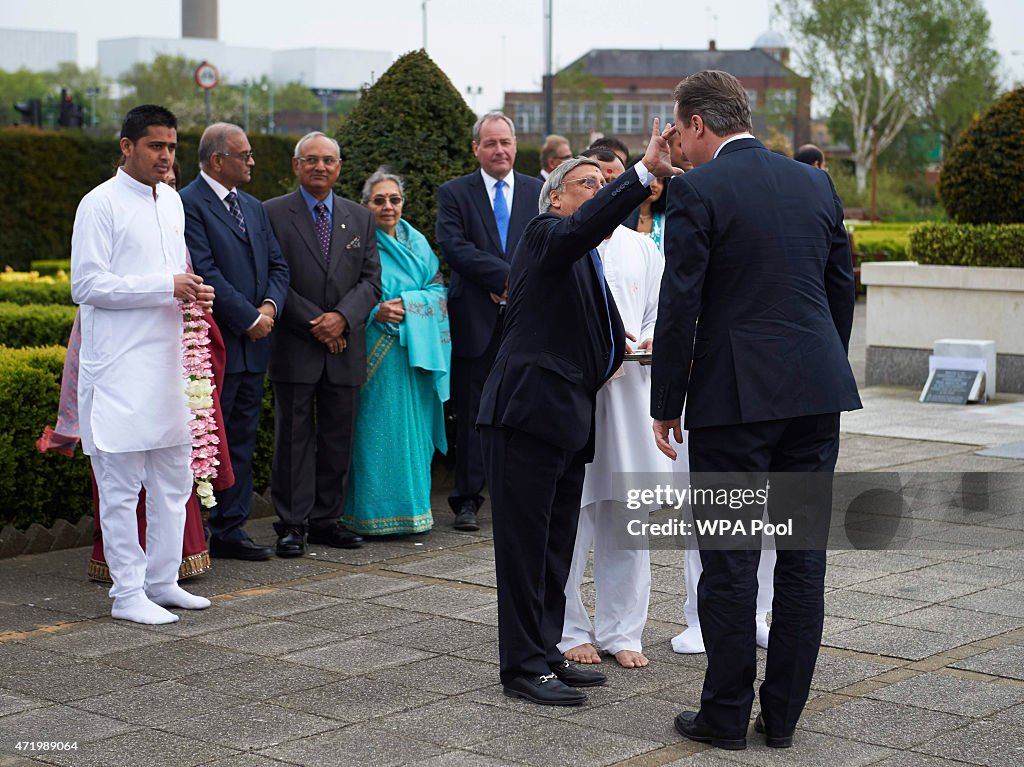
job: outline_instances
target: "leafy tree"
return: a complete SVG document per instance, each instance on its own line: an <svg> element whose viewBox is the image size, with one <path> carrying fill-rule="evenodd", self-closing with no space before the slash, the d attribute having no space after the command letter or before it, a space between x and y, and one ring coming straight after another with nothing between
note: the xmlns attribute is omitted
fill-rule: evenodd
<svg viewBox="0 0 1024 767"><path fill-rule="evenodd" d="M850 116L857 190L864 190L872 153L872 129L877 125L879 153L891 145L913 115L927 115L942 126L955 124L966 100L986 98L966 85L988 66L991 72L996 58L987 45L989 22L979 0L777 0L777 10L788 24L804 69L811 76L815 92L827 101L845 106ZM966 70L961 62L972 62Z"/></svg>
<svg viewBox="0 0 1024 767"><path fill-rule="evenodd" d="M405 204L402 216L434 244L437 187L451 178L471 172L477 166L471 150L471 135L475 117L453 84L422 49L402 55L372 86L363 90L360 100L336 134L345 158L339 182L340 194L359 201L364 182L379 166L385 165L405 178Z"/></svg>
<svg viewBox="0 0 1024 767"><path fill-rule="evenodd" d="M1024 86L1006 94L986 112L971 123L949 154L941 172L939 193L948 212L957 222L974 224L991 223L1024 223Z"/></svg>
<svg viewBox="0 0 1024 767"><path fill-rule="evenodd" d="M582 61L577 61L575 64L562 70L554 77L554 90L555 114L559 116L565 113L568 117L568 126L561 129L556 120L555 127L556 132L564 132L571 142L584 146L589 143L591 131L603 132L607 122L606 110L612 99L612 95L605 89L601 79L586 72Z"/></svg>

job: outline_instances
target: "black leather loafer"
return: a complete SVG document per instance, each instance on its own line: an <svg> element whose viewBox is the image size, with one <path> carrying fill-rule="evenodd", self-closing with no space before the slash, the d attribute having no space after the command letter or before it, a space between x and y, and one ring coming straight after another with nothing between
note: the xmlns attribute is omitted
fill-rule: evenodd
<svg viewBox="0 0 1024 767"><path fill-rule="evenodd" d="M765 735L766 743L768 747L775 748L790 748L793 744L793 735L783 736L773 736L768 734L765 727L762 714L760 712L755 720L754 728L756 732Z"/></svg>
<svg viewBox="0 0 1024 767"><path fill-rule="evenodd" d="M503 687L504 694L509 697L525 699L530 702L542 705L565 706L581 704L586 701L586 695L564 684L553 674L534 677L520 676L512 679L505 683Z"/></svg>
<svg viewBox="0 0 1024 767"><path fill-rule="evenodd" d="M274 551L270 546L262 546L247 538L235 541L225 541L211 537L209 544L210 555L215 558L221 558L251 561L262 561L272 558Z"/></svg>
<svg viewBox="0 0 1024 767"><path fill-rule="evenodd" d="M479 530L479 523L476 509L471 502L463 505L456 514L453 526L455 530L472 532Z"/></svg>
<svg viewBox="0 0 1024 767"><path fill-rule="evenodd" d="M286 527L279 535L276 543L275 552L278 557L289 558L302 556L306 550L305 536L302 528L296 527Z"/></svg>
<svg viewBox="0 0 1024 767"><path fill-rule="evenodd" d="M577 688L594 687L604 685L608 679L604 673L594 670L586 670L567 661L551 666L551 670L563 684Z"/></svg>
<svg viewBox="0 0 1024 767"><path fill-rule="evenodd" d="M691 740L703 743L709 743L714 747L729 750L744 750L747 745L745 737L735 738L727 738L721 737L714 733L703 723L696 721L697 712L691 711L684 711L675 717L675 728L678 733Z"/></svg>
<svg viewBox="0 0 1024 767"><path fill-rule="evenodd" d="M339 523L331 527L323 528L311 528L308 534L308 543L312 544L325 545L335 548L351 549L360 548L364 539L351 531L343 524Z"/></svg>

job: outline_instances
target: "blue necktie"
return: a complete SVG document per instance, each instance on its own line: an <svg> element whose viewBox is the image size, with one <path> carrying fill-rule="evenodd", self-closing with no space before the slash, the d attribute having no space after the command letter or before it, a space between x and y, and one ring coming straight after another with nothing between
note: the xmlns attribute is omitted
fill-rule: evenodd
<svg viewBox="0 0 1024 767"><path fill-rule="evenodd" d="M506 251L506 246L510 216L508 207L503 190L505 186L504 180L498 180L495 185L494 207L493 205L495 221L499 235L503 251Z"/></svg>
<svg viewBox="0 0 1024 767"><path fill-rule="evenodd" d="M595 267L601 289L609 324L610 353L608 365L604 374L606 378L611 374L615 356L614 333L608 300L603 265L599 253L595 248L590 251L591 259Z"/></svg>
<svg viewBox="0 0 1024 767"><path fill-rule="evenodd" d="M238 196L233 190L225 196L224 200L229 206L229 212L243 234L247 232L245 220L239 204Z"/></svg>

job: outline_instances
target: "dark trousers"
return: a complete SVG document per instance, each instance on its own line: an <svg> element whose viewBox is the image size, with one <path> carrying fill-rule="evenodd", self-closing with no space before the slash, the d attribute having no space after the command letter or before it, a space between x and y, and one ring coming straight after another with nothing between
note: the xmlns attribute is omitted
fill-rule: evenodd
<svg viewBox="0 0 1024 767"><path fill-rule="evenodd" d="M503 683L519 675L536 676L550 673L550 665L564 660L556 645L561 639L565 607L564 590L571 564L581 500L585 464L579 453L568 452L513 428L480 427L480 436L491 501L497 584L500 676Z"/></svg>
<svg viewBox="0 0 1024 767"><path fill-rule="evenodd" d="M745 737L750 718L756 674L755 620L759 550L719 550L701 545L703 572L697 587L699 617L708 661L698 718L721 737L736 738ZM775 591L765 679L760 689L761 708L768 733L792 734L806 702L821 641L824 613L825 550L789 550L779 540L774 580ZM839 446L839 414L829 414L738 425L690 429L689 450L691 476L705 472L834 472ZM768 498L768 514L772 521L789 517L788 500L796 496L775 489L786 482L775 476ZM694 519L716 517L716 507L694 504ZM830 498L817 497L815 513L828 517L831 513Z"/></svg>
<svg viewBox="0 0 1024 767"><path fill-rule="evenodd" d="M235 478L234 486L216 493L217 504L210 509L208 521L211 537L224 541L237 541L246 537L243 527L249 518L253 489L252 461L257 439L257 434L261 410L265 373L242 372L226 374L220 392L220 398L230 458Z"/></svg>
<svg viewBox="0 0 1024 767"><path fill-rule="evenodd" d="M482 355L474 358L453 357L451 368L451 392L456 414L456 470L455 487L448 499L451 509L457 513L462 505L469 500L478 509L484 500L480 494L486 481L479 435L476 428L482 389L493 365L500 343L504 315L499 315L490 342Z"/></svg>
<svg viewBox="0 0 1024 767"><path fill-rule="evenodd" d="M275 443L271 484L272 500L280 522L274 525L280 533L285 526L321 528L330 528L340 520L346 498L360 387L330 384L325 373L316 384L299 384L274 381L275 407Z"/></svg>

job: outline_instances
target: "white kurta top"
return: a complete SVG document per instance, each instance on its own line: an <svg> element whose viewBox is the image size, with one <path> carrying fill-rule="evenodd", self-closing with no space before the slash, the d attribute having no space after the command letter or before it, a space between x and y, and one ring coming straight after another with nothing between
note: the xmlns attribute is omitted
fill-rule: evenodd
<svg viewBox="0 0 1024 767"><path fill-rule="evenodd" d="M184 391L182 360L182 319L173 291L173 275L187 270L183 207L175 190L159 183L155 200L152 187L138 182L122 170L85 196L77 209L72 238L71 283L73 301L79 303L82 337L78 389L79 417L83 449L88 455L100 450L113 453L142 451L190 443L189 412Z"/></svg>
<svg viewBox="0 0 1024 767"><path fill-rule="evenodd" d="M671 472L680 468L655 447L650 411L651 369L636 362L624 362L621 370L598 391L596 407L596 440L594 461L587 466L581 505L607 500L625 501L626 497L614 499L612 474L618 472ZM598 246L607 281L626 330L638 339L630 344L634 349L645 339L653 338L664 259L651 239L620 225L610 238ZM679 460L685 460L685 450Z"/></svg>

